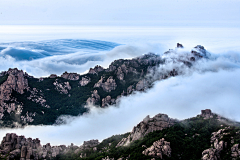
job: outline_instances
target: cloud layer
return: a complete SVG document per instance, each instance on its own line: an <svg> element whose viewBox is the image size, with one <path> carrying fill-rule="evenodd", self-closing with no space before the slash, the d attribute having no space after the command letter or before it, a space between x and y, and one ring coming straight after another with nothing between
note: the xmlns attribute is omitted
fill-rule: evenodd
<svg viewBox="0 0 240 160"><path fill-rule="evenodd" d="M110 63L116 59L127 58L131 58L136 57L149 52L154 52L158 51L161 45L152 44L138 45L120 45L115 43L103 41L89 40L65 40L59 41L54 40L40 44L43 42L32 42L24 44L20 43L21 44L15 43L5 44L5 46L9 46L14 45L14 47L8 47L0 51L0 69L3 71L16 67L25 71L30 75L37 77L48 76L51 74L55 74L60 75L66 71L70 72L83 73L96 65L100 65L107 68Z"/></svg>
<svg viewBox="0 0 240 160"><path fill-rule="evenodd" d="M187 70L186 74L160 81L155 82L154 87L142 93L138 92L127 97L123 97L118 105L110 106L107 108L103 109L92 106L86 106L90 108L90 113L79 117L64 117L68 124L57 126L29 126L23 129L4 129L0 131L0 136L2 136L6 133L11 132L24 135L27 137L40 138L43 144L50 142L52 145L67 144L73 143L79 145L84 141L92 139L97 139L102 140L113 135L125 133L131 131L133 127L148 115L153 116L159 113L163 113L168 114L171 118L183 119L195 116L200 113L202 109L210 109L214 112L234 120L240 121L239 114L240 110L239 106L240 102L240 86L238 82L240 81L240 63L239 54L235 53L230 54L216 55L211 55L211 60L203 60L194 65L192 70ZM183 50L178 52L182 54L186 52Z"/></svg>

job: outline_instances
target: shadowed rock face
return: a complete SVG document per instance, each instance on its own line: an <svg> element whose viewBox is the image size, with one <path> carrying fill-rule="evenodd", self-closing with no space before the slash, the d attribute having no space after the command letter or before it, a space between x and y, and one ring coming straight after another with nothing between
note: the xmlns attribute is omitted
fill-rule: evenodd
<svg viewBox="0 0 240 160"><path fill-rule="evenodd" d="M55 146L51 146L50 143L46 143L48 144L42 146L39 139L38 138L34 139L30 138L26 138L23 136L19 136L14 133L7 133L5 137L3 137L3 139L0 145L0 156L4 156L8 154L9 154L8 158L14 159L18 157L19 157L23 160L27 160L34 159L36 160L41 159L50 159L57 156L58 154L65 153L69 152L70 150L73 151L77 152L90 149L98 145L99 144L98 140L96 140L84 141L83 145L79 147L72 144L71 145L67 147L65 145Z"/></svg>
<svg viewBox="0 0 240 160"><path fill-rule="evenodd" d="M164 114L157 114L157 115L152 118L151 119L148 115L146 118L144 118L142 122L141 122L136 126L135 126L130 134L127 138L123 138L118 144L117 147L122 146L126 146L130 144L132 142L136 140L138 140L142 138L149 133L155 131L164 129L169 127L173 125L178 122L177 120L169 118L168 115Z"/></svg>
<svg viewBox="0 0 240 160"><path fill-rule="evenodd" d="M3 76L6 75L8 76L6 81L2 84L0 86L0 119L2 119L4 111L8 110L8 113L15 111L16 107L16 103L13 102L17 101L13 98L11 98L11 95L13 91L15 91L20 94L23 94L25 89L27 90L29 89L28 85L28 81L27 79L28 75L21 70L19 70L16 68L12 69L10 69L6 72L3 72L2 74ZM14 103L6 103L6 101L11 101Z"/></svg>
<svg viewBox="0 0 240 160"><path fill-rule="evenodd" d="M28 75L21 70L19 70L16 68L14 69L9 69L5 74L5 75L8 74L8 78L7 79L0 87L0 99L3 100L8 100L11 98L9 97L12 91L13 90L21 94L25 93L23 92L25 91L23 90L28 88L28 80L26 78L27 76Z"/></svg>
<svg viewBox="0 0 240 160"><path fill-rule="evenodd" d="M213 114L210 109L204 109L206 110L201 110L201 116L205 118L203 119L213 118Z"/></svg>
<svg viewBox="0 0 240 160"><path fill-rule="evenodd" d="M143 151L142 154L147 155L153 157L159 158L162 159L162 155L168 155L166 156L171 157L171 151L170 142L165 141L165 139L163 138L159 140L154 142L153 145Z"/></svg>

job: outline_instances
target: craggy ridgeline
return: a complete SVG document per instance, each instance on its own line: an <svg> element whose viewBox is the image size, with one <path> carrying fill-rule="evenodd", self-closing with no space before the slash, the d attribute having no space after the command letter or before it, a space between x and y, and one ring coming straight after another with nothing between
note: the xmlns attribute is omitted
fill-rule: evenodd
<svg viewBox="0 0 240 160"><path fill-rule="evenodd" d="M63 145L57 146L52 146L48 143L42 146L39 139L26 138L23 136L19 136L13 133L6 135L3 139L0 146L0 152L2 159L28 160L33 159L38 160L42 159L63 160L144 160L155 160L159 159L172 160L180 159L197 160L219 160L240 159L240 150L239 146L240 140L240 124L213 113L208 109L202 110L201 114L195 117L180 121L170 118L165 114L158 114L151 118L148 116L141 122L133 128L132 132L119 135L115 135L102 141L101 143L97 140L84 141L83 145L77 146L72 143L70 146Z"/></svg>
<svg viewBox="0 0 240 160"><path fill-rule="evenodd" d="M183 55L179 55L177 51L184 47L178 43L176 49L165 52L162 56L151 53L129 60L120 59L113 62L105 69L100 66L96 66L90 69L88 73L83 75L80 75L76 73L70 73L66 72L59 76L53 74L46 78L35 78L16 68L5 71L0 74L0 119L1 127L20 127L28 124L35 125L43 124L48 125L54 124L59 116L64 115L70 115L74 116L81 115L89 110L84 106L89 104L104 108L110 105L117 103L121 96L126 96L138 91L143 91L151 87L154 81L160 80L185 73L180 68L189 68L200 59L208 59L208 53L203 46L197 46ZM174 68L161 70L166 64L177 64Z"/></svg>

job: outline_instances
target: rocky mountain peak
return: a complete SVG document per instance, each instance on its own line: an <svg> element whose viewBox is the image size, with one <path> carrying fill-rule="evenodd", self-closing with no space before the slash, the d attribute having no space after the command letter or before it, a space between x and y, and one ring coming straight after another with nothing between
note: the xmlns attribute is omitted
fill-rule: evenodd
<svg viewBox="0 0 240 160"><path fill-rule="evenodd" d="M10 69L5 73L8 74L7 80L2 84L1 83L0 90L0 99L3 100L9 100L10 96L10 94L12 93L12 89L13 90L21 94L23 94L25 89L29 88L28 87L28 81L26 77L29 76L21 70L19 70L16 68L12 69Z"/></svg>
<svg viewBox="0 0 240 160"><path fill-rule="evenodd" d="M97 64L94 68L90 68L88 73L91 74L98 74L98 72L100 72L104 70L104 68L102 66L98 65Z"/></svg>
<svg viewBox="0 0 240 160"><path fill-rule="evenodd" d="M178 122L176 119L169 118L168 115L159 113L161 114L158 114L156 115L152 118L150 118L149 115L142 120L144 121L140 122L137 126L135 126L130 134L127 138L123 138L117 145L117 147L122 146L126 146L130 144L132 142L136 140L138 140L142 138L149 133L155 131L164 129L169 127L173 125Z"/></svg>
<svg viewBox="0 0 240 160"><path fill-rule="evenodd" d="M25 89L27 90L29 89L28 84L28 79L27 81L28 74L25 73L21 70L16 69L18 68L13 68L15 69L10 69L6 72L1 75L7 76L6 81L3 82L0 86L0 120L3 116L3 114L6 110L9 114L11 111L15 111L16 105L14 102L17 101L13 98L11 98L11 95L13 91L15 91L20 94L23 94ZM6 101L10 101L10 100L14 103L6 103Z"/></svg>
<svg viewBox="0 0 240 160"><path fill-rule="evenodd" d="M177 44L177 48L184 48L182 44L178 43Z"/></svg>
<svg viewBox="0 0 240 160"><path fill-rule="evenodd" d="M191 52L195 57L199 58L203 58L204 56L204 58L208 58L209 54L208 56L207 52L203 46L199 45L198 45L196 46L195 46L193 50Z"/></svg>
<svg viewBox="0 0 240 160"><path fill-rule="evenodd" d="M79 80L79 74L75 73L68 73L66 70L61 76L62 78L70 80Z"/></svg>
<svg viewBox="0 0 240 160"><path fill-rule="evenodd" d="M206 119L213 118L213 114L211 110L209 109L204 109L206 110L201 110L201 116L205 118L203 119Z"/></svg>

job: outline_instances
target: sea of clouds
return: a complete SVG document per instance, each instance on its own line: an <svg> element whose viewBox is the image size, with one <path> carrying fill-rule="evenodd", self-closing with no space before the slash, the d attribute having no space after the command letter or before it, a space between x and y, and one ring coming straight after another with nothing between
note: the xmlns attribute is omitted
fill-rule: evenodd
<svg viewBox="0 0 240 160"><path fill-rule="evenodd" d="M104 41L90 40L64 39L60 40L55 40L36 42L1 43L0 44L0 67L1 71L5 71L11 68L16 68L21 69L31 75L38 78L43 77L49 76L51 74L55 74L60 75L66 71L73 72L81 74L89 70L89 68L93 67L96 65L100 65L106 68L108 67L108 65L116 59L127 58L131 58L139 56L145 54L149 52L154 52L159 51L162 45L156 44L148 44L122 45L117 43Z"/></svg>
<svg viewBox="0 0 240 160"><path fill-rule="evenodd" d="M173 63L172 59L182 57L190 54L191 48L187 48L181 49L176 49L174 54L164 55L162 51L159 54L169 60L166 64L160 66L157 72L149 76L156 76L156 74L171 70L174 67L183 73L178 76L155 82L152 88L144 92L138 92L126 97L122 97L119 103L103 109L95 106L85 106L91 109L89 113L78 117L61 117L67 123L59 126L28 126L23 129L2 129L0 132L0 138L7 133L11 132L28 137L36 138L40 138L42 144L51 143L52 145L67 144L73 143L79 145L84 141L92 139L97 139L102 140L116 134L122 134L128 132L144 118L148 115L153 116L159 113L163 113L167 114L171 117L181 120L186 118L193 117L200 113L202 109L210 109L214 112L234 120L240 121L239 114L240 110L239 106L240 102L240 87L239 83L240 79L240 53L231 51L220 54L209 53L208 59L203 59L196 62L191 68L187 67L181 63ZM33 75L46 75L55 71L55 73L60 74L65 71L85 72L92 64L97 63L106 67L112 60L119 58L131 58L150 52L159 51L157 45L143 45L139 46L121 45L109 51L103 51L89 54L102 57L102 61L88 61L82 64L73 64L63 61L71 58L72 54L56 55L28 61L17 61L13 57L7 56L1 58L10 58L5 60L19 66L26 65L26 69L32 68L28 70Z"/></svg>

